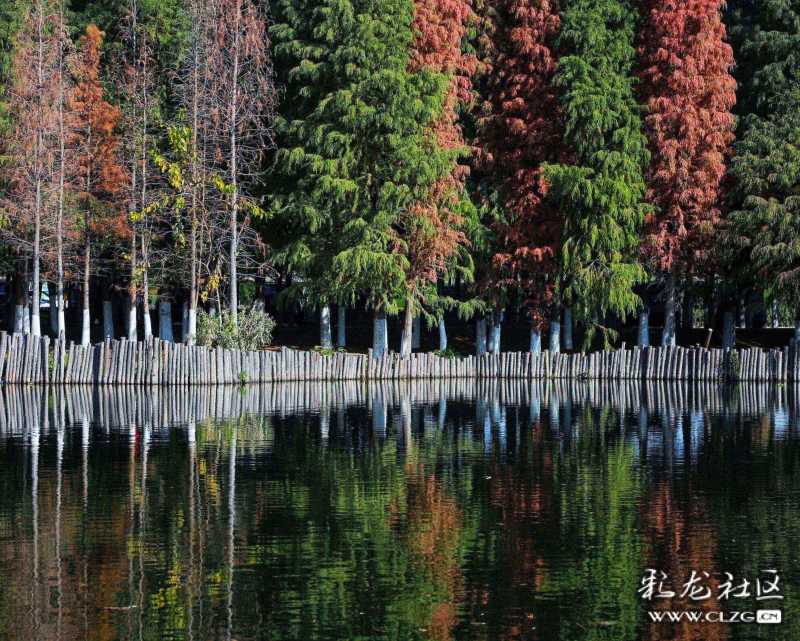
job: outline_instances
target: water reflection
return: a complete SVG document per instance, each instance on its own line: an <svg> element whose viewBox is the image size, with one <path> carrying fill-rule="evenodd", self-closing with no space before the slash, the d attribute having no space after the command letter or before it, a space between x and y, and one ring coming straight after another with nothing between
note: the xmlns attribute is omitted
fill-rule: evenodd
<svg viewBox="0 0 800 641"><path fill-rule="evenodd" d="M768 386L656 385L465 381L415 382L392 385L292 384L246 388L5 388L0 416L0 638L18 639L689 639L800 638L796 593L800 582L794 542L800 535L797 390ZM755 600L690 602L677 596L648 605L638 594L645 568L657 568L681 585L695 572L751 578L769 567L780 571L784 625L650 622L645 609L711 612L758 609Z"/></svg>

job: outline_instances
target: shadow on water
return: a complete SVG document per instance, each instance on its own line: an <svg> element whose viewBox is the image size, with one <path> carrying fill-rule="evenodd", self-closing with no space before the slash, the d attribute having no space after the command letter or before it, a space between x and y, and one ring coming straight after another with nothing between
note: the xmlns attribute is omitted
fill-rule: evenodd
<svg viewBox="0 0 800 641"><path fill-rule="evenodd" d="M766 385L729 388L707 385L448 380L355 385L345 383L183 388L61 388L5 387L0 415L0 638L19 639L555 639L800 639L799 574L795 541L800 540L799 390ZM769 607L782 610L782 624L719 623L719 617ZM664 596L646 600L642 587L649 568L665 573ZM780 574L780 600L756 600L756 589L771 576L771 569ZM654 623L651 613L687 611L713 620ZM749 596L719 596L728 574L738 587L749 581ZM690 589L702 585L712 592L708 599Z"/></svg>

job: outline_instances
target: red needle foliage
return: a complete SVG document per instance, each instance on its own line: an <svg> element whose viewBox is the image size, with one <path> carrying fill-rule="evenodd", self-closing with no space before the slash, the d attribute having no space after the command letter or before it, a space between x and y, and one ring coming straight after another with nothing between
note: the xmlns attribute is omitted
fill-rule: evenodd
<svg viewBox="0 0 800 641"><path fill-rule="evenodd" d="M736 82L730 74L734 61L732 49L726 42L726 31L720 11L724 3L719 0L645 0L642 7L644 22L639 38L638 50L642 96L649 112L644 121L652 155L649 173L650 202L658 208L646 221L643 251L656 269L672 272L681 264L691 273L705 264L721 221L720 194L733 135L734 120L731 109L735 103Z"/></svg>
<svg viewBox="0 0 800 641"><path fill-rule="evenodd" d="M120 117L120 111L105 100L103 87L100 82L100 59L103 34L95 25L90 25L81 39L80 65L76 75L79 81L75 88L71 104L75 125L74 141L79 178L77 185L80 199L88 212L98 202L107 202L114 196L120 194L127 180L125 173L118 163L119 139L116 132ZM106 218L103 226L110 224L114 226L114 233L127 234L124 222ZM98 229L101 234L111 229ZM124 211L124 207L118 206L117 211Z"/></svg>
<svg viewBox="0 0 800 641"><path fill-rule="evenodd" d="M534 324L544 325L546 309L554 294L563 223L556 206L546 200L547 186L540 169L544 162L567 163L571 155L564 145L564 131L559 115L558 92L553 83L557 60L554 44L560 28L557 3L553 0L500 0L494 13L488 96L480 126L478 157L482 167L499 179L504 203L509 217L508 222L498 226L502 250L494 258L494 268L505 277L505 285L518 286L521 282L529 298Z"/></svg>
<svg viewBox="0 0 800 641"><path fill-rule="evenodd" d="M472 93L472 77L478 64L475 57L462 52L462 42L472 11L467 0L418 0L415 5L413 28L416 34L412 49L409 69L413 74L427 67L450 78L449 85L440 118L429 124L438 148L451 156L451 166L430 189L426 200L417 204L410 213L409 219L413 221L407 241L410 265L407 281L410 290L420 293L428 283L434 283L447 269L447 264L468 241L461 230L463 219L459 206L468 168L458 160L466 148L462 130L458 122L458 107L470 100Z"/></svg>

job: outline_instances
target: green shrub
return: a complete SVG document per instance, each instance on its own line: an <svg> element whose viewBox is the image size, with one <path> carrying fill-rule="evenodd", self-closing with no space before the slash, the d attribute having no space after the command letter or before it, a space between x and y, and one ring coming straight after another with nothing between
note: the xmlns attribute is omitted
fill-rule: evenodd
<svg viewBox="0 0 800 641"><path fill-rule="evenodd" d="M437 350L433 353L439 357L454 360L461 360L461 354L449 348L444 350Z"/></svg>
<svg viewBox="0 0 800 641"><path fill-rule="evenodd" d="M213 347L234 348L246 351L251 351L270 344L275 323L274 319L264 312L247 310L239 313L237 317L237 323L232 322L229 311L223 310L220 314L213 316L202 311L198 312L196 341L198 345Z"/></svg>
<svg viewBox="0 0 800 641"><path fill-rule="evenodd" d="M317 346L312 349L317 353L324 356L331 356L337 353L345 353L346 349L341 347L335 348L326 348L321 346Z"/></svg>

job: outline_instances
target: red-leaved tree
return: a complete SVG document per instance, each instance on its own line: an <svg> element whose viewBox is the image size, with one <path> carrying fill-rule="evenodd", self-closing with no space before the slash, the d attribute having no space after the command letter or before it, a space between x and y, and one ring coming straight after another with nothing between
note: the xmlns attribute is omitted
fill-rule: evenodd
<svg viewBox="0 0 800 641"><path fill-rule="evenodd" d="M111 234L124 235L127 231L124 214L124 204L112 200L121 193L128 179L118 162L119 140L116 130L120 119L120 111L106 101L100 78L100 59L103 34L95 25L90 25L81 39L80 62L76 74L77 82L70 107L74 118L74 130L73 143L78 171L76 190L78 204L82 218L82 279L83 295L82 344L90 343L90 309L89 286L92 264L92 248L96 238L106 237Z"/></svg>
<svg viewBox="0 0 800 641"><path fill-rule="evenodd" d="M736 83L730 73L734 63L732 49L726 42L726 30L721 18L722 0L644 0L642 8L644 21L638 45L640 89L648 111L645 128L652 154L648 175L650 202L658 208L647 220L642 246L644 255L653 268L669 279L663 344L674 344L676 280L697 273L706 263L721 221L720 203L721 187L733 134L734 120L731 110L735 102Z"/></svg>
<svg viewBox="0 0 800 641"><path fill-rule="evenodd" d="M558 92L553 83L557 60L554 46L560 27L557 2L553 0L501 0L496 7L493 20L492 56L487 99L477 144L481 166L492 175L499 186L508 221L498 226L502 250L495 256L494 265L503 285L524 288L533 322L532 349L537 349L539 332L545 324L557 287L555 280L559 262L559 246L563 224L557 208L546 199L547 187L540 168L544 162L565 163L571 157L564 143L564 131L559 115Z"/></svg>
<svg viewBox="0 0 800 641"><path fill-rule="evenodd" d="M462 193L469 168L459 161L466 149L463 133L458 121L458 106L471 100L471 79L477 64L476 57L463 53L462 42L472 11L468 0L416 0L413 27L416 33L412 49L409 70L414 73L426 68L448 77L449 84L439 118L429 125L436 146L451 163L428 191L427 198L415 204L404 221L405 233L403 239L409 265L406 276L408 292L401 354L408 355L411 350L412 320L418 306L427 299L436 298L435 285L438 279L445 275L460 248L467 244L466 236L461 229L463 221L461 210Z"/></svg>

